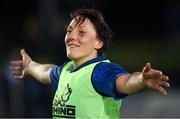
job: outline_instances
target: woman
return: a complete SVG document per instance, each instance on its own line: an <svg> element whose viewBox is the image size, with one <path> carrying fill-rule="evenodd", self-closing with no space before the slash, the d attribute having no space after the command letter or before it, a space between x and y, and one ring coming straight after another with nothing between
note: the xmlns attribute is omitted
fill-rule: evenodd
<svg viewBox="0 0 180 119"><path fill-rule="evenodd" d="M122 100L125 96L143 91L147 87L159 91L162 95L166 95L166 91L165 88L170 86L168 82L169 78L160 71L152 68L151 67L150 63L147 63L141 72L137 72L130 74L124 69L118 65L110 62L105 56L105 50L107 49L109 42L111 38L111 34L110 30L103 17L100 11L93 9L80 9L72 12L70 21L65 38L67 56L71 61L64 63L64 65L58 66L53 65L49 64L40 64L32 60L28 54L22 49L21 52L23 59L22 61L11 61L11 70L14 75L16 79L21 79L26 75L24 74L29 74L35 77L39 81L46 84L52 84L54 89L57 91L54 97L52 108L52 114L54 118L119 118L119 109L121 105Z"/></svg>

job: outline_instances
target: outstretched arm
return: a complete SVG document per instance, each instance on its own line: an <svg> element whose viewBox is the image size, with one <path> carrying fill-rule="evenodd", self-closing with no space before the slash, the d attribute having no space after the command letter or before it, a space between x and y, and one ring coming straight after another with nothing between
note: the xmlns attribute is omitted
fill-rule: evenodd
<svg viewBox="0 0 180 119"><path fill-rule="evenodd" d="M119 76L117 80L116 81L116 89L118 93L122 93L129 94L137 93L143 91L146 87L152 89L156 90L162 94L163 95L167 95L165 88L170 87L170 84L168 83L169 79L168 76L162 74L162 72L158 70L151 68L151 67L150 63L147 63L143 69L143 71L141 72L136 72L132 74L125 75Z"/></svg>
<svg viewBox="0 0 180 119"><path fill-rule="evenodd" d="M36 78L39 81L46 84L51 84L50 76L50 72L53 66L54 66L56 65L48 64L40 64L36 62L33 61L30 57L24 50L25 49L21 49L21 52L22 60L17 60L11 61L11 64L10 69L12 73L16 79L23 79L25 75L29 74Z"/></svg>

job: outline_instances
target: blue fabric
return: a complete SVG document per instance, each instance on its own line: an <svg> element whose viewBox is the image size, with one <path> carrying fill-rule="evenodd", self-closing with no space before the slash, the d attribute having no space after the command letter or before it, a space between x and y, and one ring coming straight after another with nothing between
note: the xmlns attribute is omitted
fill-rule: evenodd
<svg viewBox="0 0 180 119"><path fill-rule="evenodd" d="M52 83L52 87L53 91L56 91L58 86L59 79L60 73L62 69L62 67L60 66L57 66L53 67L50 73L50 78Z"/></svg>
<svg viewBox="0 0 180 119"><path fill-rule="evenodd" d="M122 98L126 96L125 94L117 95L116 92L115 88L115 84L117 77L123 75L123 74L127 74L128 72L122 68L122 67L118 65L113 63L103 62L99 64L95 67L95 68L92 75L92 83L96 91L102 95L109 96L115 97L113 98L116 99ZM59 78L61 71L63 66L56 66L58 67L53 67L51 71L50 76L52 83L52 87L54 91L56 91L58 86ZM85 66L92 63L104 60L106 60L108 59L104 56L100 56L96 58L88 61L82 64L78 67L76 68L71 71L72 72L76 71Z"/></svg>
<svg viewBox="0 0 180 119"><path fill-rule="evenodd" d="M95 67L94 72L92 75L92 82L94 86L95 89L103 95L108 96L114 97L115 100L122 98L123 98L127 95L125 94L119 94L119 95L116 93L115 84L117 77L125 74L128 74L128 72L122 68L122 67L118 65L113 63L103 62L99 64Z"/></svg>

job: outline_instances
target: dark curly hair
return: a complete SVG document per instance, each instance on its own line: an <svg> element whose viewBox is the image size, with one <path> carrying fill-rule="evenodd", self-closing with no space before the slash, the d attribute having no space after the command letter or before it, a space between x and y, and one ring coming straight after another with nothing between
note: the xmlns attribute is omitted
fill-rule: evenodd
<svg viewBox="0 0 180 119"><path fill-rule="evenodd" d="M82 8L84 9L79 9L74 11L71 13L71 17L70 21L75 18L76 19L77 19L77 21L76 25L81 24L85 21L86 18L88 18L92 23L97 33L98 37L103 43L103 47L97 51L98 56L106 55L105 54L105 52L109 47L110 42L112 38L112 34L110 29L106 22L105 22L104 18L102 14L99 10L93 8L91 9ZM78 20L77 18L78 17Z"/></svg>

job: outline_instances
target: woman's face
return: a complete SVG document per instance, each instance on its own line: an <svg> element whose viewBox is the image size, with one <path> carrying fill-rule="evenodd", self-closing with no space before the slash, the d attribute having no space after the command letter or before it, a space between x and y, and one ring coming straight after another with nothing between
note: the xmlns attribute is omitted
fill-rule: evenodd
<svg viewBox="0 0 180 119"><path fill-rule="evenodd" d="M77 19L74 19L71 21L67 29L67 32L65 38L66 49L67 53L67 57L74 61L79 60L83 60L81 59L88 60L92 59L96 57L97 57L97 50L101 48L102 48L103 44L101 40L97 37L97 33L93 25L90 20L86 18L83 22L79 24L79 22L77 25L77 20L80 17L77 17Z"/></svg>

